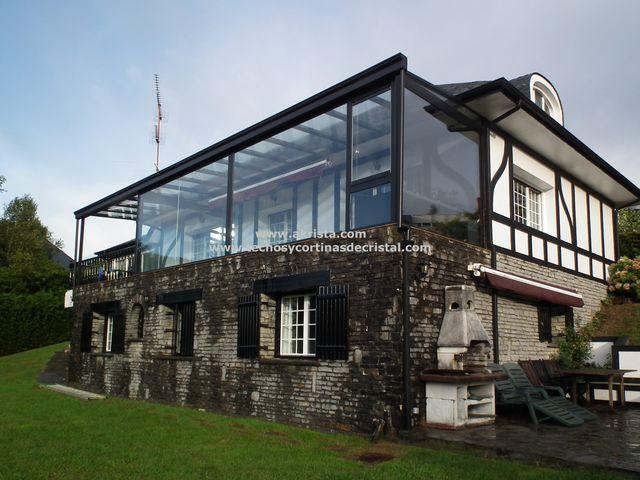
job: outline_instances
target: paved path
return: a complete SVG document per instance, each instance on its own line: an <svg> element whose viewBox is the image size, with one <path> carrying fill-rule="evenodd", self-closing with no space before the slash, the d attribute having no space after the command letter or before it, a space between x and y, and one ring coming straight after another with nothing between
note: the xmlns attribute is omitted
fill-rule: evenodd
<svg viewBox="0 0 640 480"><path fill-rule="evenodd" d="M534 459L548 459L591 467L599 467L625 471L640 474L640 407L631 407L613 412L605 407L599 405L595 411L599 414L599 419L574 428L565 427L544 422L537 430L523 420L526 416L526 411L518 412L523 415L499 415L496 425L453 431L429 429L420 431L418 438L460 442L477 447L486 448L515 457Z"/></svg>

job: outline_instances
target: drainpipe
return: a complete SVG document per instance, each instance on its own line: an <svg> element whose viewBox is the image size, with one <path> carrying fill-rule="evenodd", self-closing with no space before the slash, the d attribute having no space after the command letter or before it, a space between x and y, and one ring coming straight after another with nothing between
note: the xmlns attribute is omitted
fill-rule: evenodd
<svg viewBox="0 0 640 480"><path fill-rule="evenodd" d="M492 327L493 349L493 355L494 363L500 363L499 334L498 302L498 296L497 291L494 287L492 290ZM497 267L497 260L495 247L491 247L491 267L496 270Z"/></svg>
<svg viewBox="0 0 640 480"><path fill-rule="evenodd" d="M402 308L403 316L403 385L404 389L403 408L404 427L407 431L411 429L412 423L412 412L411 403L412 393L411 389L410 334L410 304L409 253L406 248L414 243L410 238L410 227L400 227L399 231L403 233L404 237L402 244L403 248L402 259L402 300L403 304Z"/></svg>

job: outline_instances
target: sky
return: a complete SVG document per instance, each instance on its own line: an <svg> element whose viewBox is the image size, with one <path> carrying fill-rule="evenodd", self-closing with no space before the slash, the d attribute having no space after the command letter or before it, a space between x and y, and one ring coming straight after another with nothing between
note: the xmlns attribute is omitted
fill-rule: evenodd
<svg viewBox="0 0 640 480"><path fill-rule="evenodd" d="M20 195L31 194L38 203L41 219L72 255L74 246L74 211L154 172L155 148L152 137L155 110L154 73L159 75L167 122L161 152L161 167L167 166L401 51L408 57L409 70L434 83L513 78L534 71L544 74L557 88L563 104L566 127L632 181L640 185L640 53L640 0L576 1L384 1L179 1L0 1L0 174L7 178L0 206ZM95 251L134 237L133 221L87 220L84 258Z"/></svg>

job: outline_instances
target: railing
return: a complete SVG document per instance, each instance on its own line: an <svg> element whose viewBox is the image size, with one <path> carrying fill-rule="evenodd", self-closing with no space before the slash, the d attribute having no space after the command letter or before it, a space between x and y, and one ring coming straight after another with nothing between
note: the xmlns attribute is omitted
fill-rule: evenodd
<svg viewBox="0 0 640 480"><path fill-rule="evenodd" d="M135 269L135 244L128 247L84 260L77 263L76 268L76 285L94 283L121 278L125 278L134 273Z"/></svg>

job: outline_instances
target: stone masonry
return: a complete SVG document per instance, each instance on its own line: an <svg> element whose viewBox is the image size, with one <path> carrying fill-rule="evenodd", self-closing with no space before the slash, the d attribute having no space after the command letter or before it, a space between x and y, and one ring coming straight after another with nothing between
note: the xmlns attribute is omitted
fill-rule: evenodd
<svg viewBox="0 0 640 480"><path fill-rule="evenodd" d="M279 253L249 252L144 273L103 283L78 286L74 294L75 314L70 363L70 380L73 385L109 395L174 403L232 414L257 416L276 421L329 429L370 432L373 419L390 410L395 426L401 426L403 393L402 382L402 254L389 252L371 253ZM236 356L238 297L251 294L254 280L321 271L329 270L331 284L349 284L348 361L280 358L275 356L276 298L263 294L261 298L260 359L243 359ZM418 244L429 244L431 253L410 253L409 278L411 328L412 400L414 425L421 422L425 414L423 388L417 377L422 369L436 367L436 343L443 314L445 286L457 284L476 285L475 307L488 334L492 335L491 291L482 279L475 278L466 270L469 263L490 264L490 251L419 229L411 229L410 236ZM550 356L552 349L538 341L536 306L521 299L499 297L500 346L504 360ZM193 358L172 357L172 309L156 303L156 294L194 289L203 288L202 300L197 301ZM102 354L104 316L93 313L92 353L80 353L81 317L93 304L118 300L126 318L126 345L124 354ZM577 285L586 300L585 314L575 314L580 323L588 319L605 293L604 285L550 269L500 255L497 267L557 283ZM353 243L398 244L403 236L393 225L367 229L366 240L331 239L323 242L338 245ZM139 305L145 312L143 337L138 339L137 328ZM298 242L311 244L316 240Z"/></svg>

